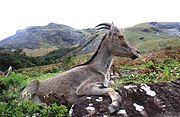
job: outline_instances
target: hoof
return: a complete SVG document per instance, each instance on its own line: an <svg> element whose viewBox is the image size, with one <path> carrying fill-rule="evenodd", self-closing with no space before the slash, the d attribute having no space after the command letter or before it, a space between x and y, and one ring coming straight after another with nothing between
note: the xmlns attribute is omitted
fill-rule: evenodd
<svg viewBox="0 0 180 117"><path fill-rule="evenodd" d="M110 106L108 108L111 114L115 114L119 109L120 107L119 106L119 102L118 101L114 101L114 103L113 101L111 105L110 103Z"/></svg>

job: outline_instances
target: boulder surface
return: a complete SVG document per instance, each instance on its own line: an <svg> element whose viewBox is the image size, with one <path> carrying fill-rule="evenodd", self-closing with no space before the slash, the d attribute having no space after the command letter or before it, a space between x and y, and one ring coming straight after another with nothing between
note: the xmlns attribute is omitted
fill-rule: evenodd
<svg viewBox="0 0 180 117"><path fill-rule="evenodd" d="M73 117L180 117L180 77L179 79L169 82L148 83L132 84L134 83L124 84L118 86L117 91L122 97L122 101L119 108L116 112L112 113L109 112L108 107L110 105L111 101L109 97L107 96L86 96L80 97L77 101L71 108L69 112Z"/></svg>

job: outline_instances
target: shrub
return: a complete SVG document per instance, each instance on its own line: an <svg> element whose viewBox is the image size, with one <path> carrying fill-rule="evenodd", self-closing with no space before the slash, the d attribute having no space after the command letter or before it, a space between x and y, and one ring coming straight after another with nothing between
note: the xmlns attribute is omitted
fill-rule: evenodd
<svg viewBox="0 0 180 117"><path fill-rule="evenodd" d="M34 115L42 117L63 117L67 116L67 111L68 111L66 107L62 105L53 104L49 105L45 104L36 104L35 102L31 101L24 101L22 102L7 102L9 103L1 102L0 105L0 115L3 117L8 117L6 116L13 117L21 117L26 116L30 117Z"/></svg>
<svg viewBox="0 0 180 117"><path fill-rule="evenodd" d="M18 98L21 91L30 80L30 78L24 76L13 72L10 76L6 77L4 76L0 77L0 116L3 117L22 117L26 116L30 117L36 115L34 116L44 117L42 116L51 117L62 117L67 116L67 110L66 106L55 104L49 104L51 105L43 104L37 104L34 102L29 100L27 101L17 102Z"/></svg>

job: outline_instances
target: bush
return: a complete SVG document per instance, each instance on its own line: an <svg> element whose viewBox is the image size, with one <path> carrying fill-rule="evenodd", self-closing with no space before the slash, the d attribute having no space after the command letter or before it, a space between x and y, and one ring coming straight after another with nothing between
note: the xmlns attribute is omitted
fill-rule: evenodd
<svg viewBox="0 0 180 117"><path fill-rule="evenodd" d="M122 75L121 79L115 79L116 83L118 84L130 82L154 82L165 81L169 81L180 77L179 71L180 69L179 65L179 61L174 59L166 59L158 62L148 61L146 63L139 65L130 65L120 66L119 68L122 73ZM140 73L141 69L146 69L149 71L145 72L141 72Z"/></svg>
<svg viewBox="0 0 180 117"><path fill-rule="evenodd" d="M21 117L26 116L30 117L34 115L42 117L63 117L67 116L67 111L68 111L66 107L62 105L53 104L49 105L45 104L36 104L35 102L31 101L25 101L21 102L7 102L9 103L1 102L0 105L0 115L3 117Z"/></svg>
<svg viewBox="0 0 180 117"><path fill-rule="evenodd" d="M32 101L28 101L18 102L19 95L22 90L30 80L30 78L24 76L13 72L10 76L6 77L4 76L0 77L0 116L3 117L22 117L26 116L30 117L35 115L41 117L45 117L43 116L50 117L62 117L67 116L67 110L66 106L54 104L49 105L45 104L36 104L36 103Z"/></svg>

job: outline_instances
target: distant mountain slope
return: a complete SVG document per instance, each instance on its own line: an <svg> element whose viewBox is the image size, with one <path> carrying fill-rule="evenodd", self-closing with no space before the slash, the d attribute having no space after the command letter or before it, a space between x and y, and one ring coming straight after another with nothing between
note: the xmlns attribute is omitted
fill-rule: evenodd
<svg viewBox="0 0 180 117"><path fill-rule="evenodd" d="M94 52L98 46L102 37L104 33L100 31L100 35L92 35L94 31L94 29L90 29L79 30L71 28L71 27L60 24L51 23L45 26L35 26L27 28L23 30L17 31L17 33L16 34L1 41L0 42L0 46L5 47L3 48L10 49L21 48L29 55L34 56L47 54L48 52L59 49L70 48L74 48L75 46L76 50L75 49L74 53L83 53ZM176 48L180 47L180 22L171 22L169 23L165 22L159 23L161 22L147 22L149 23L144 23L136 25L135 26L124 29L124 33L126 37L132 45L139 49L142 53L143 52L155 51L167 48Z"/></svg>
<svg viewBox="0 0 180 117"><path fill-rule="evenodd" d="M83 34L83 32L82 31L71 28L71 27L60 24L51 23L45 26L35 26L27 28L26 29L17 31L16 34L1 41L0 42L0 46L2 46L9 49L20 48L25 49L23 48L34 49L45 48L49 47L54 46L61 48L69 47L74 46L78 46L82 40L86 39L87 37L87 35Z"/></svg>
<svg viewBox="0 0 180 117"><path fill-rule="evenodd" d="M163 22L165 23L157 22L147 22L149 23L144 23L136 25L132 27L128 28L125 29L124 33L127 38L130 42L131 43L142 52L156 51L168 48L179 48L180 46L180 23L176 22L169 22L171 23Z"/></svg>
<svg viewBox="0 0 180 117"><path fill-rule="evenodd" d="M141 31L147 32L150 32L158 34L166 34L170 36L180 36L180 22L148 22L150 23L145 23L139 24L134 26L134 28L143 28L145 29Z"/></svg>

